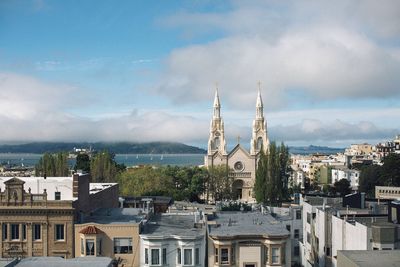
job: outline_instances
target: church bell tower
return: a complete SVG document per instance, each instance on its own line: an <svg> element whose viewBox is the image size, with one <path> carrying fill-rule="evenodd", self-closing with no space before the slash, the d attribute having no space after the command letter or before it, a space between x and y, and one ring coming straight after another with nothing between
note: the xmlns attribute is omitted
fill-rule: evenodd
<svg viewBox="0 0 400 267"><path fill-rule="evenodd" d="M226 145L224 131L224 124L220 111L221 107L218 93L218 89L217 87L215 94L214 102L213 107L213 116L210 125L210 130L208 144L208 155L211 155L218 151L223 155L226 155Z"/></svg>
<svg viewBox="0 0 400 267"><path fill-rule="evenodd" d="M261 150L261 146L263 148L264 152L267 152L269 145L269 140L267 135L267 131L266 122L264 118L263 107L263 103L260 90L261 90L260 82L258 92L256 103L256 116L253 122L252 137L250 147L250 153L251 155L255 155Z"/></svg>

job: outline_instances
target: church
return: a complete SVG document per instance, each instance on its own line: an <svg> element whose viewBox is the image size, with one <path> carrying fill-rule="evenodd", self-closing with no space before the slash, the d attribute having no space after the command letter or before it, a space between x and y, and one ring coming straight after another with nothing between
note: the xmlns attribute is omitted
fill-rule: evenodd
<svg viewBox="0 0 400 267"><path fill-rule="evenodd" d="M255 202L253 194L253 189L255 182L257 163L259 153L262 147L265 153L269 145L269 141L267 131L266 122L264 118L263 105L260 89L259 88L256 103L256 112L252 127L252 136L250 144L250 152L238 143L228 154L226 148L226 144L224 128L224 123L221 114L221 106L217 88L215 95L213 109L213 114L210 126L207 154L205 157L205 165L208 169L218 165L226 165L230 169L229 174L233 179L233 191L237 200L250 203Z"/></svg>

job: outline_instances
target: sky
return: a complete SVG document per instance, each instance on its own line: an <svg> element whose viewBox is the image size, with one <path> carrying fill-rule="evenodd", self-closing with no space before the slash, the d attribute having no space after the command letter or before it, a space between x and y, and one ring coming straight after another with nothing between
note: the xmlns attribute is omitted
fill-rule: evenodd
<svg viewBox="0 0 400 267"><path fill-rule="evenodd" d="M229 147L236 145L238 135L244 146L250 142L258 85L260 81L269 138L290 145L324 145L334 147L345 147L353 143L376 143L393 139L400 131L400 0L279 1L173 1L122 1L1 0L0 6L0 143L12 143L38 141L171 141L206 147L208 138L214 93L218 86L225 126L225 132Z"/></svg>

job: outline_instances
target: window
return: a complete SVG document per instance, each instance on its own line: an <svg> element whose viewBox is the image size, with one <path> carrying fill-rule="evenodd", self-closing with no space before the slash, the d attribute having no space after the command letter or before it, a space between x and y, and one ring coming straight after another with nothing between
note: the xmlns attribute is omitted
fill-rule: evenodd
<svg viewBox="0 0 400 267"><path fill-rule="evenodd" d="M14 240L19 240L19 224L11 224L11 239Z"/></svg>
<svg viewBox="0 0 400 267"><path fill-rule="evenodd" d="M81 237L81 255L84 255L85 252L84 251L85 246L84 241L83 237L82 239Z"/></svg>
<svg viewBox="0 0 400 267"><path fill-rule="evenodd" d="M215 248L215 263L218 263L219 261L219 256L218 251L219 253L218 248Z"/></svg>
<svg viewBox="0 0 400 267"><path fill-rule="evenodd" d="M56 224L55 227L55 239L58 240L64 240L64 224Z"/></svg>
<svg viewBox="0 0 400 267"><path fill-rule="evenodd" d="M8 225L4 223L2 225L2 236L3 240L7 240L8 238Z"/></svg>
<svg viewBox="0 0 400 267"><path fill-rule="evenodd" d="M200 264L200 253L199 248L195 248L195 264L198 265Z"/></svg>
<svg viewBox="0 0 400 267"><path fill-rule="evenodd" d="M61 192L55 192L55 200L61 200Z"/></svg>
<svg viewBox="0 0 400 267"><path fill-rule="evenodd" d="M330 249L328 246L326 249L326 255L329 256L330 256Z"/></svg>
<svg viewBox="0 0 400 267"><path fill-rule="evenodd" d="M277 264L280 263L280 248L272 248L272 262L273 264Z"/></svg>
<svg viewBox="0 0 400 267"><path fill-rule="evenodd" d="M311 244L311 237L310 233L307 232L307 243Z"/></svg>
<svg viewBox="0 0 400 267"><path fill-rule="evenodd" d="M130 254L133 252L132 247L132 238L114 238L114 253L119 254Z"/></svg>
<svg viewBox="0 0 400 267"><path fill-rule="evenodd" d="M286 225L286 228L290 233L291 227L290 225Z"/></svg>
<svg viewBox="0 0 400 267"><path fill-rule="evenodd" d="M154 265L160 265L160 250L158 249L151 249L151 264Z"/></svg>
<svg viewBox="0 0 400 267"><path fill-rule="evenodd" d="M296 210L296 220L301 220L301 216L302 218L301 214L301 210Z"/></svg>
<svg viewBox="0 0 400 267"><path fill-rule="evenodd" d="M299 256L300 254L300 247L299 246L295 246L294 249L294 254L295 256Z"/></svg>
<svg viewBox="0 0 400 267"><path fill-rule="evenodd" d="M311 214L309 213L307 213L307 223L310 224L311 222Z"/></svg>
<svg viewBox="0 0 400 267"><path fill-rule="evenodd" d="M163 265L167 264L167 250L168 249L164 248L162 250L162 263Z"/></svg>
<svg viewBox="0 0 400 267"><path fill-rule="evenodd" d="M145 248L145 264L148 264L149 260L148 262L148 248Z"/></svg>
<svg viewBox="0 0 400 267"><path fill-rule="evenodd" d="M180 264L181 264L181 248L178 248L177 251L177 263Z"/></svg>
<svg viewBox="0 0 400 267"><path fill-rule="evenodd" d="M184 249L184 265L192 265L192 249Z"/></svg>
<svg viewBox="0 0 400 267"><path fill-rule="evenodd" d="M41 238L41 225L39 224L34 224L33 227L33 240L40 240Z"/></svg>
<svg viewBox="0 0 400 267"><path fill-rule="evenodd" d="M22 239L25 240L26 240L27 227L26 224L22 224Z"/></svg>
<svg viewBox="0 0 400 267"><path fill-rule="evenodd" d="M221 251L221 263L224 264L229 263L229 250L226 248L222 248Z"/></svg>
<svg viewBox="0 0 400 267"><path fill-rule="evenodd" d="M294 238L299 238L299 229L294 229Z"/></svg>
<svg viewBox="0 0 400 267"><path fill-rule="evenodd" d="M95 255L94 239L86 239L86 256L90 256Z"/></svg>

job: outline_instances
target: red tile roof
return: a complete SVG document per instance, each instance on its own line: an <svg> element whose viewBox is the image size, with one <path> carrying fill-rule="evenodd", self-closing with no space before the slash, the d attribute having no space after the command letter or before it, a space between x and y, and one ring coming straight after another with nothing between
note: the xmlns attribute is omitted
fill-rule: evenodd
<svg viewBox="0 0 400 267"><path fill-rule="evenodd" d="M79 233L84 234L98 234L102 233L102 231L96 227L94 226L88 226L86 227L79 232Z"/></svg>

